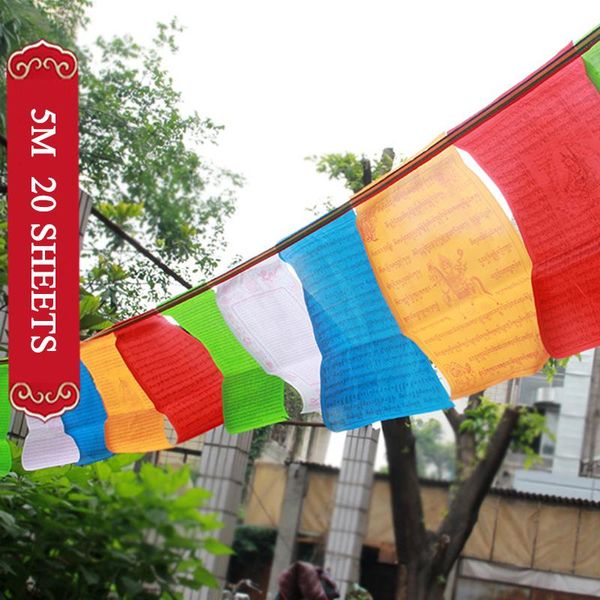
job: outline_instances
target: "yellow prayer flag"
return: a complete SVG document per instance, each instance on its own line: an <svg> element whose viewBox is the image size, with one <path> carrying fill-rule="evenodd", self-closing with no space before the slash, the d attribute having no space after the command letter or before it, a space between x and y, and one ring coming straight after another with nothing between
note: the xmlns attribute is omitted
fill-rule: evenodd
<svg viewBox="0 0 600 600"><path fill-rule="evenodd" d="M452 398L462 397L485 389L504 380L536 372L548 358L540 338L531 283L531 261L517 231L485 185L464 163L456 149L450 148L357 208L359 229L374 272L383 294L403 333L414 341L441 371L450 384Z"/></svg>

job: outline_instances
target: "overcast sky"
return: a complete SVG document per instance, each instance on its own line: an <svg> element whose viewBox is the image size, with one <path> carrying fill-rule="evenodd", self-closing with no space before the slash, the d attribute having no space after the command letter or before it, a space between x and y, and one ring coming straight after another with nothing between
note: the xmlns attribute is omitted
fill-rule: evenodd
<svg viewBox="0 0 600 600"><path fill-rule="evenodd" d="M243 174L247 183L239 195L238 210L226 231L230 254L249 258L313 219L306 209L330 197L339 205L349 194L317 173L304 157L320 153L352 151L371 155L390 145L406 156L414 153L440 133L460 123L600 22L600 0L542 1L395 1L314 0L290 1L95 0L89 27L80 40L86 44L99 35L130 34L142 41L152 39L155 23L177 17L187 30L179 38L180 53L168 64L187 108L226 126L219 147L209 151L215 163Z"/></svg>

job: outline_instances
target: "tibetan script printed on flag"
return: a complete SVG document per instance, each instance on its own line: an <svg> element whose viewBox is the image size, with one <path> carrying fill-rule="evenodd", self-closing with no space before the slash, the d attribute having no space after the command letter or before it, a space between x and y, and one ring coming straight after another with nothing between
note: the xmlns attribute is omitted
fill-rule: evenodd
<svg viewBox="0 0 600 600"><path fill-rule="evenodd" d="M469 152L499 187L511 208L533 263L532 281L543 343L553 357L563 357L600 345L600 174L600 95L588 77L582 59L576 59L525 96L462 138L457 145Z"/></svg>
<svg viewBox="0 0 600 600"><path fill-rule="evenodd" d="M463 162L457 151L451 148L431 160L418 170L385 190L376 198L358 207L358 225L374 271L383 293L404 334L416 342L442 372L450 384L452 397L462 397L487 388L501 381L535 372L548 359L539 335L531 283L531 262L517 232L489 190Z"/></svg>

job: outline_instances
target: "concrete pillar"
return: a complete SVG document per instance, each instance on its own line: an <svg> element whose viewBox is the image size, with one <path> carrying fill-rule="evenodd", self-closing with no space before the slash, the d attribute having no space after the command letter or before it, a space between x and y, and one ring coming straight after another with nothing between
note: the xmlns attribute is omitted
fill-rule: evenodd
<svg viewBox="0 0 600 600"><path fill-rule="evenodd" d="M591 378L584 431L583 446L580 475L590 477L598 476L598 470L600 454L600 383L600 348L595 348L592 361Z"/></svg>
<svg viewBox="0 0 600 600"><path fill-rule="evenodd" d="M331 437L331 431L324 427L320 428L310 428L309 439L309 443L307 461L311 463L324 464Z"/></svg>
<svg viewBox="0 0 600 600"><path fill-rule="evenodd" d="M292 462L288 467L286 487L281 515L278 527L277 537L271 569L267 598L271 599L275 597L278 591L277 581L280 574L295 560L296 550L296 538L299 527L304 498L306 493L308 478L308 466Z"/></svg>
<svg viewBox="0 0 600 600"><path fill-rule="evenodd" d="M360 562L363 540L366 533L368 514L371 497L374 474L374 467L379 431L368 426L348 432L344 447L342 464L335 494L335 501L325 554L325 565L340 588L341 598L345 597L352 583L358 583L360 575Z"/></svg>
<svg viewBox="0 0 600 600"><path fill-rule="evenodd" d="M231 546L238 517L238 513L252 436L252 432L235 435L228 434L222 426L205 434L200 460L198 486L213 492L202 511L214 513L224 523L224 527L212 534L222 543ZM219 581L221 589L211 590L206 588L196 591L185 591L183 595L185 600L220 600L225 582L229 561L229 555L217 556L203 551L201 555L204 565Z"/></svg>
<svg viewBox="0 0 600 600"><path fill-rule="evenodd" d="M560 403L560 410L556 438L552 474L556 476L579 477L580 470L588 404L590 400L590 388L594 358L594 350L588 350L581 353L579 359L572 357L566 368L563 387L554 389L551 398L556 402Z"/></svg>

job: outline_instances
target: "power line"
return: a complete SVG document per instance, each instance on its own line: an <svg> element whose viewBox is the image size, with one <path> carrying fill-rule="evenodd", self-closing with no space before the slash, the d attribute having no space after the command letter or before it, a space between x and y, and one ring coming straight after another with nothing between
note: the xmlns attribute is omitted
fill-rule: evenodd
<svg viewBox="0 0 600 600"><path fill-rule="evenodd" d="M107 225L109 220L97 211L93 213L116 233L112 226L119 229L118 235L127 236L127 241L185 287L188 291L162 304L159 309L154 308L132 317L94 334L92 337L102 337L143 319L177 305L231 279L241 273L286 249L340 217L400 180L452 145L471 131L513 103L579 57L600 39L600 25L575 44L561 52L551 61L539 69L527 78L421 152L394 170L357 193L348 201L292 234L277 244L209 281L195 287L184 280L115 224ZM1 136L0 142L6 146L6 138Z"/></svg>
<svg viewBox="0 0 600 600"><path fill-rule="evenodd" d="M116 223L104 215L96 208L92 206L91 214L116 235L128 243L158 267L165 273L175 280L187 289L191 289L193 286L174 271L159 258L151 252Z"/></svg>
<svg viewBox="0 0 600 600"><path fill-rule="evenodd" d="M104 226L133 247L139 252L170 277L179 283L188 290L193 287L191 283L187 281L172 269L120 226L109 218L104 215L96 208L92 207L91 212ZM0 145L7 147L7 139L4 135L0 134ZM0 185L0 193L6 193L6 186Z"/></svg>

